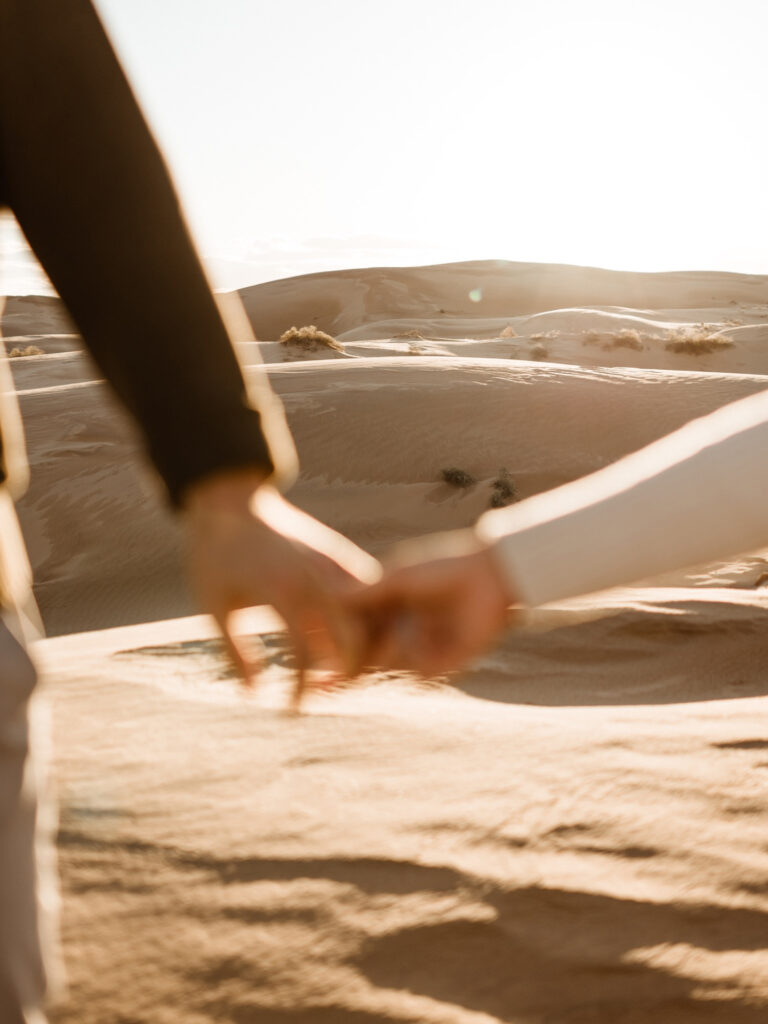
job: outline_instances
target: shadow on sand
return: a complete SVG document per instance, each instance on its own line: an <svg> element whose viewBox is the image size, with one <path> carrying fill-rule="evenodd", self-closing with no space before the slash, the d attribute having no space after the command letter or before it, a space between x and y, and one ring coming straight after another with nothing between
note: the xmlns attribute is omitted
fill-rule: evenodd
<svg viewBox="0 0 768 1024"><path fill-rule="evenodd" d="M452 893L457 898L449 919L405 920L382 932L359 929L355 943L347 941L336 965L383 993L409 992L449 1006L487 1014L494 1020L546 1024L635 1024L654 1020L669 1024L764 1024L768 1010L768 996L738 990L733 958L765 949L768 916L756 910L698 903L661 903L531 885L514 889L446 867L382 858L221 858L140 841L105 843L80 832L64 831L59 840L65 849L116 858L132 877L159 878L167 895L170 880L187 917L215 930L203 890L196 900L194 894L205 878L216 885L234 886L242 905L227 901L225 919L235 918L254 935L239 955L215 955L213 942L205 964L189 963L189 978L199 984L204 973L205 1011L237 1024L272 1021L276 1024L372 1024L376 1021L417 1021L409 1015L380 1015L364 1005L352 1005L344 992L329 991L327 998L311 1005L297 995L294 1005L265 1005L258 993L264 982L258 947L266 927L291 921L291 909L274 902L259 909L260 888L248 884L272 881L301 885L311 878L343 883L345 892L355 891L361 911L385 897ZM320 932L327 905L306 908L307 924ZM248 995L226 1000L227 978L245 982ZM727 954L731 967L725 971L711 970L712 958Z"/></svg>
<svg viewBox="0 0 768 1024"><path fill-rule="evenodd" d="M460 676L454 684L465 693L487 700L536 705L561 706L661 704L763 696L768 694L768 676L763 669L768 652L768 611L763 606L701 599L643 602L602 618L563 625L545 632L510 632L497 649Z"/></svg>

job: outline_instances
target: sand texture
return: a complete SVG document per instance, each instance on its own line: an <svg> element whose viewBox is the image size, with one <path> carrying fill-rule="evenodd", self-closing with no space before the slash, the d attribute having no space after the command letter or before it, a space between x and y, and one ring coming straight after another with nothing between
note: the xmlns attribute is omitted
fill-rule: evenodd
<svg viewBox="0 0 768 1024"><path fill-rule="evenodd" d="M242 627L261 635L270 661L257 695L240 694L206 621L196 616L179 568L179 535L142 462L139 443L53 298L11 300L3 322L8 347L35 345L46 354L12 359L29 445L33 484L19 507L49 638L38 647L54 715L69 995L53 1017L56 1024L372 1024L392 1021L413 1024L760 1024L768 1018L768 681L768 548L540 611L530 631L515 633L452 681L424 684L395 673L370 674L359 687L312 696L303 717L284 715L291 659L279 622L261 610ZM257 286L241 293L259 341L240 346L249 375L263 359L297 441L302 469L291 498L378 555L401 538L472 523L490 504L501 473L523 498L595 470L699 415L768 386L768 278L716 273L627 274L581 268L490 262L318 274ZM280 343L283 331L313 324L339 341L339 349ZM473 483L455 488L441 478L446 467L464 471Z"/></svg>

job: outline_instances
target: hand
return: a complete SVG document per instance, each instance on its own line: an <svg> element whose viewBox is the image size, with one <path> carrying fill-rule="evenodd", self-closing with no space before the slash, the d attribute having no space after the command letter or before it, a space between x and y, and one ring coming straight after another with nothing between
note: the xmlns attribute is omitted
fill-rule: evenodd
<svg viewBox="0 0 768 1024"><path fill-rule="evenodd" d="M365 636L363 626L341 605L340 596L352 585L375 582L382 575L379 563L349 540L293 506L257 474L250 471L233 471L210 477L190 488L185 504L189 578L203 608L213 616L243 681L251 683L257 671L229 625L233 611L261 604L271 604L286 624L296 656L297 682L292 703L297 708L306 684L306 672L314 660L328 656L347 673L358 663Z"/></svg>
<svg viewBox="0 0 768 1024"><path fill-rule="evenodd" d="M432 548L432 556L418 561L411 560L387 570L381 581L348 597L346 602L351 611L361 614L368 620L369 641L358 670L365 665L412 670L427 678L459 668L493 643L509 623L508 609L516 600L496 563L492 550L480 542L470 530L419 540L412 545L415 552Z"/></svg>

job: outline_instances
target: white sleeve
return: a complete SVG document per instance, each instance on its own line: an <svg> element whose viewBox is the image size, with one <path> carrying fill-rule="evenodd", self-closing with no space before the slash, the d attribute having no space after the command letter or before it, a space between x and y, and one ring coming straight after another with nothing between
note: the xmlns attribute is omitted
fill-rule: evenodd
<svg viewBox="0 0 768 1024"><path fill-rule="evenodd" d="M512 591L529 607L597 591L698 563L747 551L768 544L768 391L725 407L688 425L643 449L594 474L502 510L487 512L475 528L483 540L493 544Z"/></svg>

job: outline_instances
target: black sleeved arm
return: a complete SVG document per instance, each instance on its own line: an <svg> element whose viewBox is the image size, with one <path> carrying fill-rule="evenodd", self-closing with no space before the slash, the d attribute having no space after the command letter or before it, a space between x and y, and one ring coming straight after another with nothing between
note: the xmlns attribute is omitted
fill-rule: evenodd
<svg viewBox="0 0 768 1024"><path fill-rule="evenodd" d="M266 440L261 414L251 403L227 330L188 234L168 172L90 0L0 0L0 200L12 208L30 243L72 315L97 364L143 430L150 455L176 504L189 484L217 470L252 466L272 474L279 459ZM273 398L266 388L262 411L268 421Z"/></svg>

